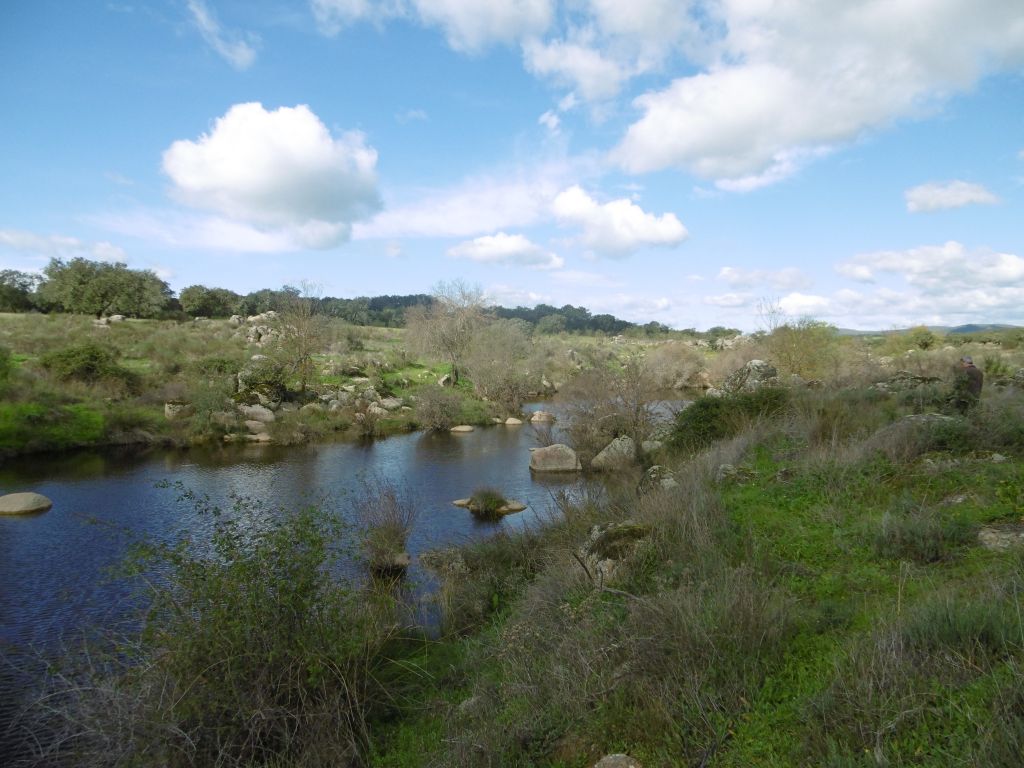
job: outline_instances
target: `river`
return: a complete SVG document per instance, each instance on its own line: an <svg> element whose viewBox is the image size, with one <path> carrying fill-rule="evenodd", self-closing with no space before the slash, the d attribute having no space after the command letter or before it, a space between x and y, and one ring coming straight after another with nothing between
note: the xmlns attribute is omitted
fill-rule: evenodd
<svg viewBox="0 0 1024 768"><path fill-rule="evenodd" d="M413 500L419 512L407 546L413 556L428 550L545 522L556 512L552 494L579 483L575 475L530 476L529 449L538 445L530 425L482 427L469 434L413 433L365 443L335 442L286 447L252 445L209 449L102 451L17 459L0 466L0 494L30 490L49 496L55 504L47 514L29 517L0 517L0 733L39 679L39 659L54 653L89 627L113 627L130 613L131 594L126 583L110 573L123 560L134 538L171 542L186 532L199 541L209 529L209 518L181 499L175 483L228 507L233 494L256 498L273 508L293 509L306 504L325 504L347 517L353 495L362 492L364 480L388 480ZM496 487L507 497L529 504L527 510L492 523L479 522L467 511L450 504L484 485ZM415 558L409 575L414 582L427 580Z"/></svg>

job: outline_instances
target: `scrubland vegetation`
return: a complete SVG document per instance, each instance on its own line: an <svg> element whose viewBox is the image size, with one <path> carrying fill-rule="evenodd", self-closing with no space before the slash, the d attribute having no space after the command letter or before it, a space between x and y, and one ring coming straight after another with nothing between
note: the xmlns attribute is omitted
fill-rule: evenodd
<svg viewBox="0 0 1024 768"><path fill-rule="evenodd" d="M1018 329L946 338L926 329L875 337L845 337L814 321L789 321L739 341L679 332L619 338L544 333L524 320L498 319L470 303L440 317L468 342L445 349L397 330L356 328L331 319L317 326L307 368L273 342L254 347L229 322L123 322L98 331L88 317L17 315L0 319L0 386L6 387L0 445L24 445L26 423L72 445L145 430L178 440L235 434L216 417L254 353L271 361L251 391L293 402L318 402L325 387L372 386L411 405L404 415L373 415L367 404L292 412L274 423L274 438L344 429L373 435L392 423L433 429L510 414L546 380L578 405L562 426L585 466L614 438L629 437L637 447L632 465L598 475L585 472L580 494L561 496L544 526L420 556L437 578L434 620L424 622L406 582L372 563L392 562L416 517L413 503L384 482L366 495L361 532L345 531L323 510L271 513L249 499L232 510L214 510L216 534L209 545L152 546L139 552L133 572L148 591L141 633L94 652L53 680L41 707L23 717L18 728L55 735L40 746L38 764L282 766L592 766L603 754L626 752L646 766L1019 766L1024 748L1024 337ZM984 397L964 416L950 407L953 365L969 352L986 372ZM664 423L652 407L666 387L717 388ZM156 408L173 399L194 406L191 420L167 422ZM756 383L735 373L755 359L774 365L776 374ZM487 362L524 373L525 383L506 390ZM477 489L481 508L503 502L497 489ZM454 387L436 383L455 366L460 374ZM338 542L362 541L361 551L338 552ZM358 572L335 563L361 561L371 566Z"/></svg>

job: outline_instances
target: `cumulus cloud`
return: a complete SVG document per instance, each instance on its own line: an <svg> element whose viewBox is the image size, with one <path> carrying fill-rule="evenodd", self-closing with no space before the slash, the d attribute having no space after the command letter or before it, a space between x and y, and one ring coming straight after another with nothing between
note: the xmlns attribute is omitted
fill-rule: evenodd
<svg viewBox="0 0 1024 768"><path fill-rule="evenodd" d="M813 316L827 314L831 308L830 300L823 296L806 294L798 292L793 292L779 299L779 306L786 315L797 317Z"/></svg>
<svg viewBox="0 0 1024 768"><path fill-rule="evenodd" d="M536 269L558 269L564 266L564 259L557 255L544 249L520 234L510 235L502 232L493 235L478 237L471 241L461 243L448 250L448 255L453 258L459 258L484 263L527 266Z"/></svg>
<svg viewBox="0 0 1024 768"><path fill-rule="evenodd" d="M783 290L790 290L809 287L811 282L808 276L797 268L787 268L779 270L746 270L727 266L720 269L717 277L727 283L732 287L749 288L759 287Z"/></svg>
<svg viewBox="0 0 1024 768"><path fill-rule="evenodd" d="M873 279L881 272L901 277L907 284L930 294L954 294L967 290L1003 287L1024 287L1024 258L1012 254L995 252L985 249L970 249L955 240L942 245L926 246L899 251L885 251L859 255L840 265L840 269L859 270L865 279Z"/></svg>
<svg viewBox="0 0 1024 768"><path fill-rule="evenodd" d="M982 185L956 180L954 181L924 184L906 190L905 195L907 210L911 212L926 212L956 208L974 204L992 205L999 202L999 198Z"/></svg>
<svg viewBox="0 0 1024 768"><path fill-rule="evenodd" d="M581 243L595 253L612 256L624 256L642 247L653 246L676 246L688 237L688 231L673 213L666 213L660 216L645 212L631 200L624 198L602 204L593 199L577 184L560 193L554 200L552 208L557 219L562 223L576 225L582 228Z"/></svg>
<svg viewBox="0 0 1024 768"><path fill-rule="evenodd" d="M780 180L798 169L804 160L902 117L913 117L934 106L946 95L968 89L988 72L1017 67L1024 59L1024 20L1015 4L999 0L948 0L923 7L917 2L871 2L851 4L845 0L795 0L785 3L726 2L701 4L713 21L706 36L715 55L694 74L678 78L665 88L641 95L633 103L644 115L631 125L612 156L627 171L639 173L675 167L741 190Z"/></svg>
<svg viewBox="0 0 1024 768"><path fill-rule="evenodd" d="M551 78L562 84L574 89L581 97L588 101L607 99L616 96L630 75L629 69L621 62L606 56L598 49L585 43L562 41L543 42L536 40L526 41L523 47L524 58L527 70L536 75Z"/></svg>
<svg viewBox="0 0 1024 768"><path fill-rule="evenodd" d="M173 194L179 200L194 207L213 211L229 220L239 222L265 232L281 234L303 248L332 248L349 238L352 223L367 217L380 208L375 167L378 155L360 132L349 132L335 138L308 106L284 107L269 112L259 103L236 104L196 141L178 140L163 153L163 169L174 183Z"/></svg>
<svg viewBox="0 0 1024 768"><path fill-rule="evenodd" d="M533 225L549 217L553 200L564 186L566 177L575 170L559 162L488 175L469 177L450 187L405 191L403 200L390 200L387 208L370 221L354 226L353 235L356 239L407 237L470 237L507 229Z"/></svg>
<svg viewBox="0 0 1024 768"><path fill-rule="evenodd" d="M126 254L121 248L106 241L86 242L74 237L62 235L41 235L28 230L0 230L0 249L30 257L66 259L80 257L109 262L127 262Z"/></svg>
<svg viewBox="0 0 1024 768"><path fill-rule="evenodd" d="M193 22L206 43L219 55L234 68L240 71L247 69L255 62L256 56L255 44L259 39L254 35L246 35L244 40L239 34L225 32L214 15L203 0L188 0L188 6Z"/></svg>

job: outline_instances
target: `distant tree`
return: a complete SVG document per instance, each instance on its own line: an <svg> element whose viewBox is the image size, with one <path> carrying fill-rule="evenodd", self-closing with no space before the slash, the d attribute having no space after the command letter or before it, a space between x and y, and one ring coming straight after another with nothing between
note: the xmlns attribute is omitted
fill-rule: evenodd
<svg viewBox="0 0 1024 768"><path fill-rule="evenodd" d="M433 302L429 305L415 306L406 311L406 322L410 344L418 352L444 360L451 365L451 376L454 383L458 382L462 363L473 337L483 324L485 303L482 291L476 287L471 287L460 281L441 283L434 287Z"/></svg>
<svg viewBox="0 0 1024 768"><path fill-rule="evenodd" d="M193 285L182 290L179 295L179 299L182 310L194 317L205 317L218 318L229 317L237 312L242 297L230 290L221 288L210 288L200 285Z"/></svg>
<svg viewBox="0 0 1024 768"><path fill-rule="evenodd" d="M537 321L536 328L536 332L544 334L556 334L566 331L566 323L565 318L557 314L550 314L542 317Z"/></svg>
<svg viewBox="0 0 1024 768"><path fill-rule="evenodd" d="M0 312L24 312L34 308L33 295L42 279L40 275L8 269L0 272Z"/></svg>
<svg viewBox="0 0 1024 768"><path fill-rule="evenodd" d="M785 373L796 374L805 378L818 378L825 374L837 359L839 339L837 329L830 324L810 318L803 318L796 321L783 324L767 335L764 342L774 363Z"/></svg>
<svg viewBox="0 0 1024 768"><path fill-rule="evenodd" d="M541 367L531 358L534 347L530 344L531 325L523 320L496 319L480 328L473 336L466 350L464 367L478 394L490 401L498 403L510 413L517 412L528 394L539 389L541 378Z"/></svg>
<svg viewBox="0 0 1024 768"><path fill-rule="evenodd" d="M926 326L922 325L910 329L905 336L911 345L921 350L927 350L935 347L939 340L938 336Z"/></svg>
<svg viewBox="0 0 1024 768"><path fill-rule="evenodd" d="M149 270L132 270L122 263L94 262L81 257L67 261L53 258L43 271L45 279L38 292L44 301L65 312L91 314L100 317L106 314L123 314L138 317L155 317L165 307L172 294L168 285Z"/></svg>

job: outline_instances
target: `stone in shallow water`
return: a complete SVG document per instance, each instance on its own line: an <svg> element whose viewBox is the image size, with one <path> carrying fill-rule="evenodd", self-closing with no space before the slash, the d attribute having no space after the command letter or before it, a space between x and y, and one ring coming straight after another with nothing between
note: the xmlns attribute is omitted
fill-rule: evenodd
<svg viewBox="0 0 1024 768"><path fill-rule="evenodd" d="M0 515L18 515L42 513L47 511L53 506L53 502L48 498L40 494L32 492L22 492L0 496Z"/></svg>
<svg viewBox="0 0 1024 768"><path fill-rule="evenodd" d="M451 432L456 434L465 433L469 433L474 431L474 427L470 425L459 425L451 428Z"/></svg>

